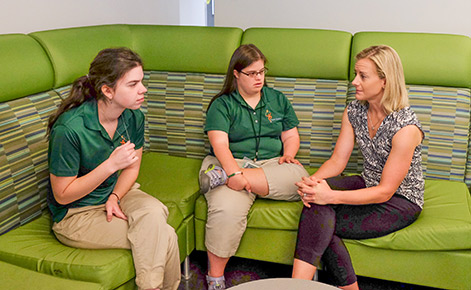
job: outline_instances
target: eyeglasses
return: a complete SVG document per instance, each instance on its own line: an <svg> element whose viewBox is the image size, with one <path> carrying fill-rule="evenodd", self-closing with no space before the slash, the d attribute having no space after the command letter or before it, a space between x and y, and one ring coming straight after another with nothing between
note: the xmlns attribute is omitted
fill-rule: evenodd
<svg viewBox="0 0 471 290"><path fill-rule="evenodd" d="M258 71L245 72L241 71L239 72L251 78L254 78L259 75L263 75L262 76L266 74L268 70L267 68L263 68L262 70Z"/></svg>

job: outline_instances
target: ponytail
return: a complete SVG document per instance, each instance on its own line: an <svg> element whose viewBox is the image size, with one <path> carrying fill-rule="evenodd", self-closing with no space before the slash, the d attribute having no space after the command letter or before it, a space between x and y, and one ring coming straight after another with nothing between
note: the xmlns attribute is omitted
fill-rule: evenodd
<svg viewBox="0 0 471 290"><path fill-rule="evenodd" d="M89 100L94 99L97 97L95 90L90 82L88 75L87 76L83 76L75 80L72 86L71 91L69 97L63 100L63 101L55 113L50 116L49 119L47 131L47 135L48 137L54 124L62 114L69 110L79 106L83 103Z"/></svg>
<svg viewBox="0 0 471 290"><path fill-rule="evenodd" d="M136 53L129 49L123 47L121 48L111 48L100 51L91 64L88 74L79 78L74 81L71 89L70 96L63 101L56 112L50 116L47 131L47 137L50 137L50 133L55 123L63 113L79 106L85 102L91 100L107 99L101 90L103 84L111 88L115 88L118 81L130 70L138 66L143 66L142 60Z"/></svg>

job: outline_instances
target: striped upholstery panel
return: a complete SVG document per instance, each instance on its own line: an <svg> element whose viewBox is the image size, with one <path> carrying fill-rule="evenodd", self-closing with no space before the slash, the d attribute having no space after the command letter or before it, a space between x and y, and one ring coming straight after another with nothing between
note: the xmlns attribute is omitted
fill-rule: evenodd
<svg viewBox="0 0 471 290"><path fill-rule="evenodd" d="M46 207L46 197L48 181L47 142L45 138L48 117L59 105L60 99L55 92L51 91L26 97L0 104L0 226L0 235L24 223L41 214L42 209Z"/></svg>
<svg viewBox="0 0 471 290"><path fill-rule="evenodd" d="M209 151L209 143L204 133L204 126L206 109L211 99L222 87L224 76L211 74L160 72L145 72L144 84L148 89L146 100L141 108L146 115L146 126L145 135L146 145L145 149L176 156L197 158L202 159Z"/></svg>
<svg viewBox="0 0 471 290"><path fill-rule="evenodd" d="M298 127L301 143L297 158L303 165L317 168L331 156L337 138L340 130L342 115L345 108L348 84L347 81L342 81L311 79L281 78L267 77L267 83L269 87L272 87L284 93L291 102L300 122Z"/></svg>
<svg viewBox="0 0 471 290"><path fill-rule="evenodd" d="M203 132L205 120L205 113L210 100L222 87L224 77L220 75L185 73L154 72L145 73L145 84L148 88L147 97L142 109L146 114L146 149L171 155L198 158L203 158L209 150L209 142ZM347 90L347 81L340 81L266 77L268 85L283 92L292 103L300 121L299 129L301 140L301 146L298 156L299 160L305 165L317 167L329 157L340 129L341 118L345 105Z"/></svg>
<svg viewBox="0 0 471 290"><path fill-rule="evenodd" d="M54 90L60 97L62 99L66 99L70 94L70 90L72 86L71 85L67 85L69 86L66 86L55 89Z"/></svg>
<svg viewBox="0 0 471 290"><path fill-rule="evenodd" d="M425 135L422 154L424 177L432 179L440 179L458 181L464 182L466 169L468 142L468 138L470 127L470 90L457 88L424 86L412 85L407 86L411 107L416 113L422 125ZM349 89L349 100L353 100L355 91L352 85ZM361 164L360 156L357 163Z"/></svg>

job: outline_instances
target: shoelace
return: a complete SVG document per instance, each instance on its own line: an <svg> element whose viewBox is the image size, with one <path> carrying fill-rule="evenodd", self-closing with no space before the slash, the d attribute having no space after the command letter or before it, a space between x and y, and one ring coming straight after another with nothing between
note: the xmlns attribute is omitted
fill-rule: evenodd
<svg viewBox="0 0 471 290"><path fill-rule="evenodd" d="M214 169L206 173L210 178L210 187L213 188L219 185L222 180L222 176L219 171L220 170Z"/></svg>

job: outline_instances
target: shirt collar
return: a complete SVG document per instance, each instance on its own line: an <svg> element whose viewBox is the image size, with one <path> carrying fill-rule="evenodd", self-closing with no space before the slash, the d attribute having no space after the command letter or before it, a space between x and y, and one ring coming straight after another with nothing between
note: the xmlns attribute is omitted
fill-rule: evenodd
<svg viewBox="0 0 471 290"><path fill-rule="evenodd" d="M83 104L84 108L83 110L85 118L84 119L84 124L88 129L100 131L101 127L99 121L98 114L97 101L95 100L91 100L84 103Z"/></svg>
<svg viewBox="0 0 471 290"><path fill-rule="evenodd" d="M231 93L231 96L243 106L250 109L254 109L253 108L249 106L240 94L238 90L237 89ZM257 109L265 107L265 91L266 87L264 86L263 85L261 92L261 99L259 103L257 105L255 109Z"/></svg>
<svg viewBox="0 0 471 290"><path fill-rule="evenodd" d="M101 131L102 126L100 124L98 114L98 110L97 101L95 100L91 100L84 103L83 102L84 110L83 108L85 117L84 120L84 124L87 128L92 130ZM124 125L123 126L123 121L127 123L132 116L132 114L129 109L125 109L119 118L118 127L117 129L120 130Z"/></svg>

